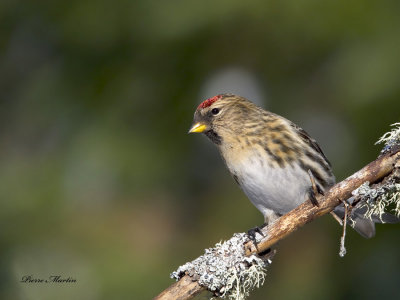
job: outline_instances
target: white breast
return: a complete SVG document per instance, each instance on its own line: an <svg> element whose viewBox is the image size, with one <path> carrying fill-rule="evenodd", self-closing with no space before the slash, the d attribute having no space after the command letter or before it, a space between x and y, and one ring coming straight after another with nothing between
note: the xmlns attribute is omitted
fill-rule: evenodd
<svg viewBox="0 0 400 300"><path fill-rule="evenodd" d="M249 158L239 162L237 160L235 165L227 165L231 172L237 176L241 188L254 205L260 210L267 219L273 212L279 215L283 215L296 207L307 199L307 192L311 184L308 174L296 164L289 165L284 168L278 166L272 167L265 164L263 166L257 159Z"/></svg>

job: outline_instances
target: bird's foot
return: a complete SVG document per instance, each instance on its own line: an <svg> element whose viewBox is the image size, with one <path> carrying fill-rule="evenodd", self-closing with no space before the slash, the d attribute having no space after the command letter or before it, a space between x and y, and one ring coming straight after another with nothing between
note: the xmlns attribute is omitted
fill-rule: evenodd
<svg viewBox="0 0 400 300"><path fill-rule="evenodd" d="M313 205L319 207L319 204L317 199L316 198L316 194L312 187L310 187L308 191L308 195L310 200Z"/></svg>
<svg viewBox="0 0 400 300"><path fill-rule="evenodd" d="M264 223L261 227L257 226L249 230L248 230L247 234L249 238L254 244L257 248L257 242L256 235L257 233L264 237L265 237L264 232L263 234L262 229L268 224Z"/></svg>
<svg viewBox="0 0 400 300"><path fill-rule="evenodd" d="M316 195L319 194L324 195L324 192L318 184L316 184L315 179L310 169L308 172L312 186L309 188L308 194L311 202L314 206L319 206L318 199L317 201Z"/></svg>

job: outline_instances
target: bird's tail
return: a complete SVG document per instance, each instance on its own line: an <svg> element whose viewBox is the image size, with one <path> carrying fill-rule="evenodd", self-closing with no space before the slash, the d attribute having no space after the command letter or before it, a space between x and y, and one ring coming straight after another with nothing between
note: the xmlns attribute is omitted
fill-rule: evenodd
<svg viewBox="0 0 400 300"><path fill-rule="evenodd" d="M385 213L381 216L374 216L370 219L364 217L367 208L360 208L352 211L352 219L354 222L352 225L355 231L365 238L371 238L375 236L375 223L388 223L392 224L400 222L400 218L393 215L389 213ZM344 219L344 207L339 205L334 211L340 218Z"/></svg>
<svg viewBox="0 0 400 300"><path fill-rule="evenodd" d="M354 216L356 217L353 217L354 222L353 226L354 230L358 233L363 237L368 239L374 237L376 232L375 228L375 224L372 220L358 216Z"/></svg>

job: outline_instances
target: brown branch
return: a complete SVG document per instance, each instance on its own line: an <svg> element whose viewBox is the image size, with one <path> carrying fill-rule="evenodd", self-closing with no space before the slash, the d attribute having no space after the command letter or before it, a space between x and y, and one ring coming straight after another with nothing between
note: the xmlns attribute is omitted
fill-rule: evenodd
<svg viewBox="0 0 400 300"><path fill-rule="evenodd" d="M170 286L161 293L153 299L164 300L170 300L174 299L179 300L191 299L204 290L206 289L199 285L196 281L192 280L190 276L186 275Z"/></svg>
<svg viewBox="0 0 400 300"><path fill-rule="evenodd" d="M246 251L246 255L263 252L282 239L299 228L315 219L330 212L344 200L348 199L351 195L351 192L367 181L373 183L381 180L392 171L396 162L400 161L400 149L380 157L366 166L362 169L336 185L326 192L324 196L318 198L319 206L313 206L309 200L283 216L265 229L265 237L258 243L256 248L253 242L249 242L244 245ZM187 274L177 282L173 284L153 299L159 300L182 299L190 299L205 289L189 276Z"/></svg>

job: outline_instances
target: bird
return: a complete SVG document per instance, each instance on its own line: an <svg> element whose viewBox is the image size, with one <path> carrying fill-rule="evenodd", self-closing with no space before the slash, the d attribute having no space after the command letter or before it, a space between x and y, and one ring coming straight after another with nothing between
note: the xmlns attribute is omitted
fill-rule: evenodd
<svg viewBox="0 0 400 300"><path fill-rule="evenodd" d="M303 129L287 119L277 114L267 111L245 98L234 94L220 94L203 101L197 107L189 133L203 133L217 146L224 162L233 178L256 208L264 215L265 226L271 223L309 199L317 206L316 192L322 194L335 184L335 177L330 163L317 142ZM363 237L370 238L375 235L375 221L363 217L362 213L355 210L352 212L353 228ZM344 215L344 205L335 209L336 216L343 219Z"/></svg>

